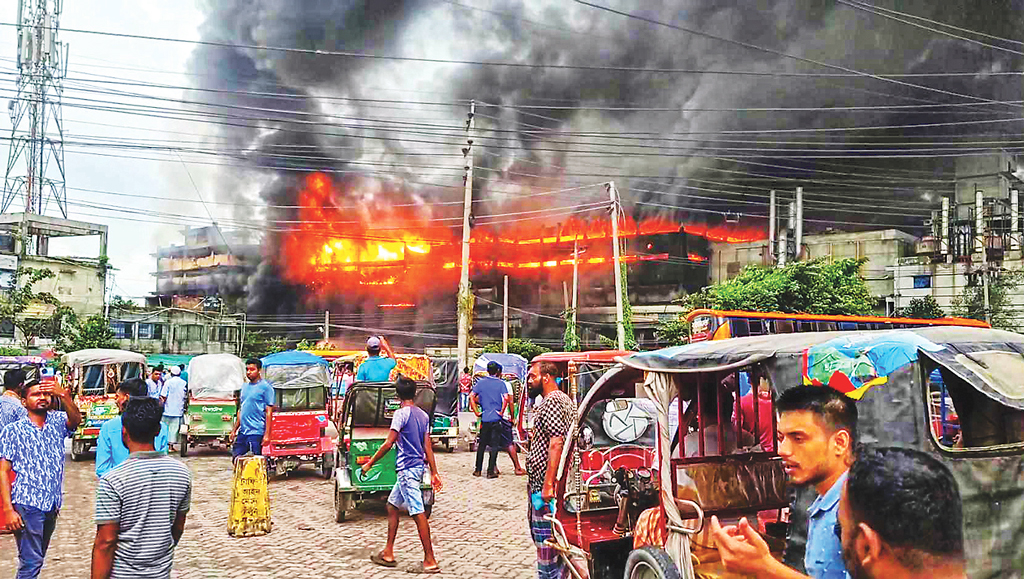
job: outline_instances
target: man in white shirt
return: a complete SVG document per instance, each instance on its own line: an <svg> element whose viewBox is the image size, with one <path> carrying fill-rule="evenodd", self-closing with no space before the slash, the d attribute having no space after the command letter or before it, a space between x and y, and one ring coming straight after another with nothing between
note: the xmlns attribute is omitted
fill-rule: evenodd
<svg viewBox="0 0 1024 579"><path fill-rule="evenodd" d="M160 396L160 400L163 406L163 414L162 421L167 429L169 451L174 452L178 443L179 432L187 398L187 384L180 376L181 370L177 365L170 368L171 377L164 382Z"/></svg>

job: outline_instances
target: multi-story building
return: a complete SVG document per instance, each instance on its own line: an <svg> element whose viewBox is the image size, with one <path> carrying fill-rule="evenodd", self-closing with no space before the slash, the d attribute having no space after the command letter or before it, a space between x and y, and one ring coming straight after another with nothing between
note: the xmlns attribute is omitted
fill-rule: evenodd
<svg viewBox="0 0 1024 579"><path fill-rule="evenodd" d="M217 226L186 228L183 244L160 248L155 255L157 261L155 293L146 300L149 306L177 307L196 310L218 310L223 302L236 302L244 297L248 276L255 271L260 255L259 246L247 231L226 231Z"/></svg>
<svg viewBox="0 0 1024 579"><path fill-rule="evenodd" d="M130 310L120 310L112 308L110 312L110 324L120 348L146 353L191 354L222 353L239 354L243 339L244 315L210 315L185 309L169 308Z"/></svg>

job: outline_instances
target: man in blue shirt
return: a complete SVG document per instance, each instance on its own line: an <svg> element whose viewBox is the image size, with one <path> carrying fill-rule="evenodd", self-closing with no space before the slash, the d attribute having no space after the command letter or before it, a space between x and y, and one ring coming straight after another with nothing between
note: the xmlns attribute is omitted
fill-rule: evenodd
<svg viewBox="0 0 1024 579"><path fill-rule="evenodd" d="M723 528L716 517L712 517L711 530L726 570L771 579L797 579L809 576L814 579L850 579L843 558L841 542L835 531L839 504L856 441L857 413L853 400L828 387L814 386L797 386L782 393L775 404L779 415L777 426L780 441L777 449L791 483L797 486L813 486L819 495L808 509L808 533L804 561L807 576L795 571L772 557L768 545L744 517L738 524Z"/></svg>
<svg viewBox="0 0 1024 579"><path fill-rule="evenodd" d="M232 454L234 458L250 453L257 455L262 454L262 446L265 436L269 438L272 412L275 402L275 393L273 387L261 376L262 362L255 357L246 361L246 375L249 382L243 386L239 394L237 415L232 434L233 443Z"/></svg>
<svg viewBox="0 0 1024 579"><path fill-rule="evenodd" d="M148 396L156 399L160 398L163 386L163 366L161 365L152 369L150 378L145 381L148 388Z"/></svg>
<svg viewBox="0 0 1024 579"><path fill-rule="evenodd" d="M24 405L28 413L27 417L6 426L0 434L0 506L8 527L14 532L18 547L20 563L17 578L22 579L35 578L39 575L62 502L62 488L65 448L64 439L71 436L82 420L81 414L68 390L55 383L33 384L25 389ZM59 397L66 411L50 411L53 395ZM13 486L9 486L11 471L17 474Z"/></svg>
<svg viewBox="0 0 1024 579"><path fill-rule="evenodd" d="M129 456L129 450L124 443L122 435L122 419L120 415L115 418L109 420L102 425L97 441L96 452L95 470L97 477L101 477L107 472L124 462ZM118 386L114 397L119 409L122 413L129 399L135 397L148 397L147 385L140 377L122 381ZM168 434L166 425L161 424L160 431L154 441L156 451L166 453L168 449Z"/></svg>
<svg viewBox="0 0 1024 579"><path fill-rule="evenodd" d="M487 364L488 376L478 379L473 388L471 399L471 405L475 413L480 407L481 423L474 476L481 476L481 472L485 450L489 447L490 453L488 465L487 478L497 478L496 465L498 449L502 447L501 434L501 421L503 412L508 400L506 384L500 377L502 366L496 362L492 361Z"/></svg>
<svg viewBox="0 0 1024 579"><path fill-rule="evenodd" d="M389 382L391 372L396 366L396 361L391 357L384 357L380 356L382 345L382 339L373 335L367 340L366 347L368 358L360 364L356 377L356 381L379 382Z"/></svg>
<svg viewBox="0 0 1024 579"><path fill-rule="evenodd" d="M6 372L4 376L4 393L0 397L0 432L7 425L27 417L27 412L22 402L22 398L25 379L25 374L23 370L18 369L14 369Z"/></svg>
<svg viewBox="0 0 1024 579"><path fill-rule="evenodd" d="M169 448L172 452L176 450L181 425L187 398L187 384L180 376L181 370L179 366L172 366L170 370L171 376L164 383L160 398L163 408L162 424L166 427L169 440Z"/></svg>

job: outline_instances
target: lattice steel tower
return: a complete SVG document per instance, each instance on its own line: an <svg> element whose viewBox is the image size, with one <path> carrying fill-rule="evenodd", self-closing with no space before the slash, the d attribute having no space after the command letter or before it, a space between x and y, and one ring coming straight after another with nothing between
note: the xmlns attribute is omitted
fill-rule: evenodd
<svg viewBox="0 0 1024 579"><path fill-rule="evenodd" d="M59 21L63 0L18 0L17 13L17 97L8 104L12 130L0 212L23 209L26 214L45 214L51 200L55 202L62 217L67 218L62 110L61 101L67 61L67 46L58 41Z"/></svg>

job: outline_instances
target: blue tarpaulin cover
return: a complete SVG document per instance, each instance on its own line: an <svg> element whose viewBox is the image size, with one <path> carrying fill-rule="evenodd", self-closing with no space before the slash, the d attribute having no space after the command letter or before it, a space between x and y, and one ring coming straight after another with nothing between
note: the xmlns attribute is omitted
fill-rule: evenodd
<svg viewBox="0 0 1024 579"><path fill-rule="evenodd" d="M325 359L305 351L292 350L269 355L261 359L264 366L281 365L307 365L316 364L328 366L329 362Z"/></svg>

